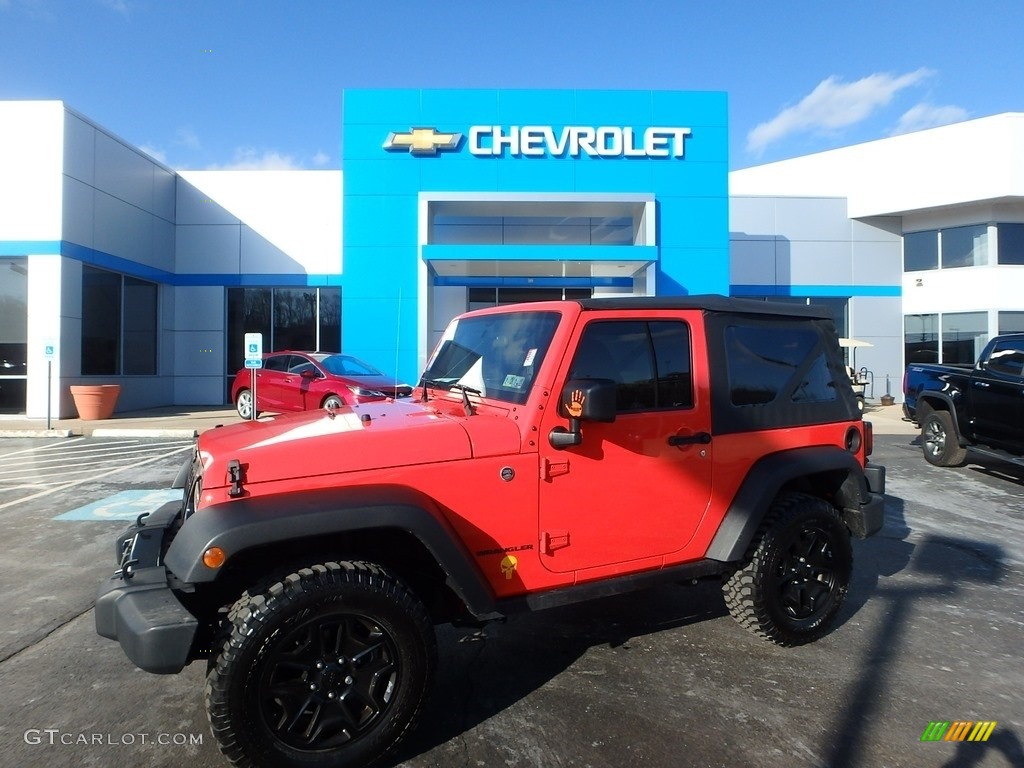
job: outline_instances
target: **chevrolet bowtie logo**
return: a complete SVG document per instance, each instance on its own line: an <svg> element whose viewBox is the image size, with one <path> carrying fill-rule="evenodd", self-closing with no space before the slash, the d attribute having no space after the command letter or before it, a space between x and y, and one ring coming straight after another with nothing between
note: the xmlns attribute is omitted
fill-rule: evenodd
<svg viewBox="0 0 1024 768"><path fill-rule="evenodd" d="M436 155L439 150L453 150L457 148L462 137L461 133L445 133L439 132L434 128L413 128L407 133L390 132L383 146L384 150L402 150L406 149L415 155Z"/></svg>

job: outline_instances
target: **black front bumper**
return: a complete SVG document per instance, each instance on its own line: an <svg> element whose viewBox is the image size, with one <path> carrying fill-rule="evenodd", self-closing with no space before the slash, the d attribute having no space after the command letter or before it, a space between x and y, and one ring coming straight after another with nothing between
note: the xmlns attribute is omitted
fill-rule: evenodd
<svg viewBox="0 0 1024 768"><path fill-rule="evenodd" d="M101 636L118 641L128 658L142 670L159 674L172 674L181 671L190 658L190 653L198 628L198 621L182 604L169 584L169 575L162 562L163 541L169 526L180 512L182 501L166 504L150 515L138 521L119 537L117 546L121 569L98 587L95 609L96 632Z"/></svg>

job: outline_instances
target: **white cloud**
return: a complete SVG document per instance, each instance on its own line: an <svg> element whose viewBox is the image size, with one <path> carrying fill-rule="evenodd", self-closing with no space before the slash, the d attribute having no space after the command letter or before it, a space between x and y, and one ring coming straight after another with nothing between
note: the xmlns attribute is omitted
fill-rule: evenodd
<svg viewBox="0 0 1024 768"><path fill-rule="evenodd" d="M234 160L228 164L208 166L207 170L298 170L302 167L297 163L291 155L285 155L273 150L267 150L259 151L251 147L241 147L235 150Z"/></svg>
<svg viewBox="0 0 1024 768"><path fill-rule="evenodd" d="M99 0L99 4L115 12L127 15L129 11L129 8L127 0Z"/></svg>
<svg viewBox="0 0 1024 768"><path fill-rule="evenodd" d="M829 132L855 124L867 118L877 109L887 105L899 91L917 84L932 74L932 70L923 68L898 76L885 73L876 73L851 83L845 83L833 75L820 83L796 105L784 109L772 119L756 126L747 136L747 149L756 153L762 152L767 146L791 135L806 132Z"/></svg>
<svg viewBox="0 0 1024 768"><path fill-rule="evenodd" d="M176 130L174 144L185 147L189 149L200 149L201 143L196 133L189 127L183 127Z"/></svg>
<svg viewBox="0 0 1024 768"><path fill-rule="evenodd" d="M312 163L314 166L321 167L326 166L330 161L330 156L322 151L318 151L312 158Z"/></svg>
<svg viewBox="0 0 1024 768"><path fill-rule="evenodd" d="M144 144L139 146L140 150L153 158L166 165L167 163L167 157L164 151L149 145Z"/></svg>
<svg viewBox="0 0 1024 768"><path fill-rule="evenodd" d="M897 135L919 130L945 125L965 120L968 116L967 111L954 105L938 106L923 102L916 105L902 115L896 127L892 130L891 135Z"/></svg>

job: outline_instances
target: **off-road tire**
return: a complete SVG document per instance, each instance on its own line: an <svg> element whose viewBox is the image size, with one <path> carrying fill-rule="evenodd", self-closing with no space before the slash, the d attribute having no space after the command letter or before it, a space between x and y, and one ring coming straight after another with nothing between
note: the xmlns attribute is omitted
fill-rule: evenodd
<svg viewBox="0 0 1024 768"><path fill-rule="evenodd" d="M378 565L354 561L321 563L296 571L259 594L246 594L228 611L229 633L208 673L205 697L210 726L223 754L236 766L302 766L306 768L366 766L393 752L418 719L426 700L436 660L436 642L430 618L424 606L402 582Z"/></svg>
<svg viewBox="0 0 1024 768"><path fill-rule="evenodd" d="M254 418L255 401L252 391L246 388L239 391L235 403L237 412L240 418L247 420Z"/></svg>
<svg viewBox="0 0 1024 768"><path fill-rule="evenodd" d="M960 466L966 461L967 450L959 444L957 433L950 412L943 410L932 410L925 416L921 424L921 442L924 458L931 464L942 467Z"/></svg>
<svg viewBox="0 0 1024 768"><path fill-rule="evenodd" d="M852 568L852 552L847 529L832 506L819 498L797 493L787 493L776 500L749 547L745 564L726 578L723 587L726 603L734 619L756 635L782 646L797 646L817 640L827 633L847 594Z"/></svg>

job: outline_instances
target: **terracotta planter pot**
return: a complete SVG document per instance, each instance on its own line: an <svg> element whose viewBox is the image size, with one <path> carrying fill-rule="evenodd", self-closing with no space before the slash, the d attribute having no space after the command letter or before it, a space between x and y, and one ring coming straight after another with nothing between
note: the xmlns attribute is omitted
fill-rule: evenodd
<svg viewBox="0 0 1024 768"><path fill-rule="evenodd" d="M84 420L102 420L110 418L113 414L120 389L120 385L72 385L70 389L80 418Z"/></svg>

